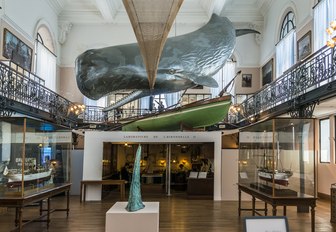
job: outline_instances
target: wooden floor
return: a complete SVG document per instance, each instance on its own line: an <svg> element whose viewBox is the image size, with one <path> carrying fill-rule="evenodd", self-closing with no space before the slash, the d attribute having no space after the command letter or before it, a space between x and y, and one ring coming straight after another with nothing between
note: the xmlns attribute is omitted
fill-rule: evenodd
<svg viewBox="0 0 336 232"><path fill-rule="evenodd" d="M143 196L143 201L160 201L160 232L182 231L199 232L219 231L232 232L243 231L243 220L244 216L250 216L250 212L244 212L241 218L238 217L238 202L234 201L220 201L187 199L184 194L177 194L170 197L163 195ZM70 205L70 214L67 219L65 212L54 212L51 216L51 221L49 230L47 230L45 223L39 222L34 222L29 224L24 227L24 232L41 232L45 231L54 232L105 232L105 213L118 199L118 193L113 193L108 195L100 202L93 202L79 203L79 196L71 196ZM287 213L289 224L290 232L305 232L310 231L310 213L296 213L296 207L287 207ZM317 202L316 215L316 231L336 231L336 225L330 224L330 205L328 200L320 200ZM0 215L0 232L11 231L14 227L14 221L15 209L8 209L6 213ZM60 207L65 206L65 196L58 196L51 199L52 206ZM29 218L33 215L38 215L38 207L32 207L24 208L24 217ZM244 202L243 207L250 207L250 202ZM279 215L283 213L280 209Z"/></svg>

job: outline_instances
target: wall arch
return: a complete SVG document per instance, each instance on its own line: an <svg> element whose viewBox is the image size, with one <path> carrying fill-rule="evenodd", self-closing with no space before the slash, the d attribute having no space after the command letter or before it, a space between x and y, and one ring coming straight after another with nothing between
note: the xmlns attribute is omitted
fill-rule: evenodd
<svg viewBox="0 0 336 232"><path fill-rule="evenodd" d="M46 20L42 19L40 19L35 26L34 36L35 40L38 32L41 36L42 36L44 44L48 49L56 55L57 54L56 37L51 28L49 24Z"/></svg>

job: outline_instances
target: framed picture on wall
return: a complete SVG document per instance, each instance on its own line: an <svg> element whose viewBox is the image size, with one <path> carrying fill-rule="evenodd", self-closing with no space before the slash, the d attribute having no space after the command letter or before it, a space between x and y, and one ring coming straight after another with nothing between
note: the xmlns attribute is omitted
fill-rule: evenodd
<svg viewBox="0 0 336 232"><path fill-rule="evenodd" d="M252 74L242 74L242 87L252 87Z"/></svg>
<svg viewBox="0 0 336 232"><path fill-rule="evenodd" d="M32 48L31 48L23 42L6 28L4 28L3 49L3 57L9 59L24 69L29 71L31 70L32 58Z"/></svg>
<svg viewBox="0 0 336 232"><path fill-rule="evenodd" d="M309 31L297 41L297 57L298 61L302 60L310 54L311 54L312 50L311 39L311 31Z"/></svg>
<svg viewBox="0 0 336 232"><path fill-rule="evenodd" d="M262 84L263 86L267 84L272 82L273 78L273 58L269 60L262 68Z"/></svg>

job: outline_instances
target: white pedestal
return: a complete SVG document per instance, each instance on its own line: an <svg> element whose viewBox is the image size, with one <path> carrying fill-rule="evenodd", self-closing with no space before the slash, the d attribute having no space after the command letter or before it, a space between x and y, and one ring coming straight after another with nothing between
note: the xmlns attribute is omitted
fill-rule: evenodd
<svg viewBox="0 0 336 232"><path fill-rule="evenodd" d="M159 202L143 202L146 208L133 212L128 212L125 208L128 202L116 202L106 213L106 223L105 232L135 232L133 231L140 232L159 232Z"/></svg>

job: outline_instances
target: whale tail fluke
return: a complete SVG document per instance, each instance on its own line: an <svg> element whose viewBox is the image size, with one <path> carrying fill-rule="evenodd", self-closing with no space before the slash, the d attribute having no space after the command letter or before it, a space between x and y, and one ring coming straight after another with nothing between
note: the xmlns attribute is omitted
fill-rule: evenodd
<svg viewBox="0 0 336 232"><path fill-rule="evenodd" d="M244 35L253 33L255 34L259 34L261 33L257 31L252 29L236 29L236 37L238 37Z"/></svg>
<svg viewBox="0 0 336 232"><path fill-rule="evenodd" d="M134 163L134 167L133 171L132 180L130 188L128 203L126 207L126 211L132 212L137 211L145 207L145 206L142 201L141 193L140 178L140 169L141 149L141 145L139 144L136 154L136 157Z"/></svg>

